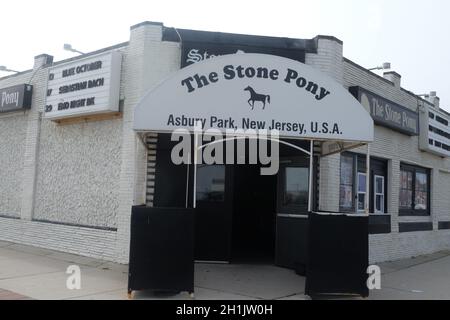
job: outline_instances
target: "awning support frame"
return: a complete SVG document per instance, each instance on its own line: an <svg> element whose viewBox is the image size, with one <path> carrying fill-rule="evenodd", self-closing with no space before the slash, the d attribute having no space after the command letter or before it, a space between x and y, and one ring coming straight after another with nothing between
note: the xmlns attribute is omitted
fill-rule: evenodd
<svg viewBox="0 0 450 320"><path fill-rule="evenodd" d="M310 213L312 212L313 202L313 180L314 152L314 140L311 140L310 143L310 154L309 173L309 180L308 207L308 212Z"/></svg>
<svg viewBox="0 0 450 320"><path fill-rule="evenodd" d="M370 154L371 150L370 143L368 143L367 146L366 166L366 187L365 206L365 213L368 217L370 214L370 167Z"/></svg>

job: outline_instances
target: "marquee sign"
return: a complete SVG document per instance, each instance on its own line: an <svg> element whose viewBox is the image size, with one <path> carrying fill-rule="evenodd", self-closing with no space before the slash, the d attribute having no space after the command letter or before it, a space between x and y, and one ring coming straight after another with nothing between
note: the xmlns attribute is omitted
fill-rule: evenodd
<svg viewBox="0 0 450 320"><path fill-rule="evenodd" d="M350 91L370 113L376 124L381 125L411 136L419 135L419 117L418 113L397 104L360 87L351 87Z"/></svg>
<svg viewBox="0 0 450 320"><path fill-rule="evenodd" d="M169 132L178 128L193 129L196 122L201 122L203 129L215 128L223 130L251 129L260 130L279 130L280 136L307 139L369 142L373 141L373 121L368 113L354 97L339 84L325 75L302 63L281 57L261 54L234 54L207 60L182 69L146 95L135 109L134 130L141 131Z"/></svg>
<svg viewBox="0 0 450 320"><path fill-rule="evenodd" d="M49 74L46 104L45 111L45 117L51 119L59 119L78 116L118 111L119 105L120 76L121 68L121 54L117 52L111 52L103 54L89 57L61 65L56 66L50 69Z"/></svg>
<svg viewBox="0 0 450 320"><path fill-rule="evenodd" d="M22 85L18 85L6 88L0 89L0 113L25 110L31 108L31 103L33 86L25 84L20 84Z"/></svg>

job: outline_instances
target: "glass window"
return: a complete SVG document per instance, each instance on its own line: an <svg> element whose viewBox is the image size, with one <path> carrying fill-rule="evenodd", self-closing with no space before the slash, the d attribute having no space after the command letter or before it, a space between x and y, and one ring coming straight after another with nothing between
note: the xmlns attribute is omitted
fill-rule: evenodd
<svg viewBox="0 0 450 320"><path fill-rule="evenodd" d="M199 165L197 169L197 188L196 193L197 201L214 202L223 202L225 198L225 166L219 165Z"/></svg>
<svg viewBox="0 0 450 320"><path fill-rule="evenodd" d="M371 174L368 178L365 168L366 164L366 160L364 155L360 155L345 153L341 155L340 188L340 209L343 212L356 212L361 213L365 212L365 203L367 199L371 213L385 213L385 185L387 174L387 166L386 161L372 158L370 164ZM369 190L367 190L367 179L369 179L370 186ZM358 170L354 167L356 166Z"/></svg>
<svg viewBox="0 0 450 320"><path fill-rule="evenodd" d="M362 173L358 173L358 192L362 193L366 193L366 174Z"/></svg>
<svg viewBox="0 0 450 320"><path fill-rule="evenodd" d="M284 195L283 204L286 206L295 206L308 205L309 175L309 169L300 167L286 167L285 170L285 178Z"/></svg>
<svg viewBox="0 0 450 320"><path fill-rule="evenodd" d="M429 173L426 169L410 166L402 166L400 176L400 210L403 215L412 214L412 215L419 214L429 214L428 209L429 211Z"/></svg>
<svg viewBox="0 0 450 320"><path fill-rule="evenodd" d="M450 125L449 124L449 122L445 119L441 118L443 117L437 116L436 117L436 121L446 126Z"/></svg>
<svg viewBox="0 0 450 320"><path fill-rule="evenodd" d="M384 194L384 177L380 176L375 176L375 192L378 194Z"/></svg>
<svg viewBox="0 0 450 320"><path fill-rule="evenodd" d="M353 210L353 184L354 158L351 156L345 156L341 156L340 187L340 207L345 210Z"/></svg>
<svg viewBox="0 0 450 320"><path fill-rule="evenodd" d="M412 206L412 194L413 196L412 182L413 176L412 172L406 171L401 171L400 178L400 208L410 209Z"/></svg>
<svg viewBox="0 0 450 320"><path fill-rule="evenodd" d="M365 205L366 191L367 187L366 186L366 174L362 173L358 173L358 211L360 211L360 212L365 210Z"/></svg>
<svg viewBox="0 0 450 320"><path fill-rule="evenodd" d="M374 180L375 178L374 185L374 209L375 213L385 213L385 207L384 209L385 203L385 184L384 177L375 175Z"/></svg>
<svg viewBox="0 0 450 320"><path fill-rule="evenodd" d="M415 210L427 210L428 204L428 192L427 194L428 186L428 178L426 173L422 173L416 172L416 182L415 186L416 190L415 195Z"/></svg>

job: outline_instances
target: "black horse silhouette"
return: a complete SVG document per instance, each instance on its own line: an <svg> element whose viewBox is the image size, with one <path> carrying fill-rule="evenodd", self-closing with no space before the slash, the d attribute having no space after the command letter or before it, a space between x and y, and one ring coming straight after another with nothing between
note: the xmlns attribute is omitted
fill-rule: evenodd
<svg viewBox="0 0 450 320"><path fill-rule="evenodd" d="M266 105L266 100L270 105L270 95L265 95L256 93L254 89L252 87L249 86L243 90L245 91L249 91L251 96L249 100L248 101L249 105L253 108L251 109L254 110L255 102L262 102L263 104L263 110L265 109Z"/></svg>

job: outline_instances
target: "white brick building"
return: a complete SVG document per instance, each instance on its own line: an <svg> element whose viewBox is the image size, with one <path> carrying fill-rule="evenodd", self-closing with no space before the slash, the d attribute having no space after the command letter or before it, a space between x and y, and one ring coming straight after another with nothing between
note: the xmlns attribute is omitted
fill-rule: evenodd
<svg viewBox="0 0 450 320"><path fill-rule="evenodd" d="M149 147L148 151L132 129L134 108L146 92L172 73L180 69L183 52L179 38L196 36L196 32L175 30L158 23L145 22L131 27L129 41L66 61L54 62L52 57L47 55L36 56L33 69L0 79L0 89L22 84L33 85L32 105L29 110L0 113L0 164L0 240L4 240L124 263L128 262L131 206L147 203L152 206L159 182L156 176L158 154L157 135L147 136ZM450 159L420 149L419 144L419 133L411 135L388 127L378 122L371 154L377 159L386 188L379 198L373 195L372 207L378 199L383 203L383 212L371 216L370 255L371 263L415 256L450 248ZM46 104L47 81L50 68L111 51L122 53L120 92L120 116L96 121L84 120L72 123L59 124L44 117ZM450 118L448 114L439 109L439 100L432 96L425 100L401 88L399 74L386 73L384 79L343 57L343 43L334 37L319 36L311 40L291 39L277 39L281 43L294 44L289 50L297 46L304 55L305 63L325 73L346 88L361 87L385 101L396 104L418 115L425 110ZM317 210L332 211L357 211L357 178L361 178L357 166L367 149L361 148L346 155L355 165L352 177L341 177L341 154L320 159ZM275 38L258 37L259 45L266 46ZM401 174L407 179L401 184ZM340 191L347 190L347 197ZM207 38L209 33L200 33ZM213 34L208 41L215 39ZM424 185L430 185L426 191Z"/></svg>

